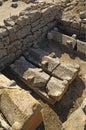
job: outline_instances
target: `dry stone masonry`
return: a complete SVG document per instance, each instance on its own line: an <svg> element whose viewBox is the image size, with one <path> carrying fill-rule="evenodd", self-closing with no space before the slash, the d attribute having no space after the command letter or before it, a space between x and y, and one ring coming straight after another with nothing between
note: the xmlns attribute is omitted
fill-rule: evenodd
<svg viewBox="0 0 86 130"><path fill-rule="evenodd" d="M80 67L77 56L77 64L75 64L76 59L69 63L62 62L62 59L58 58L56 52L51 52L49 47L54 41L58 47L57 48L67 46L68 47L64 49L68 51L71 49L74 54L82 54L86 57L86 14L85 7L86 3L85 0L79 1L81 0L22 0L22 1L26 8L25 8L18 13L14 15L10 15L10 17L3 20L3 24L0 27L0 130L41 130L43 126L38 127L45 120L46 123L44 124L45 126L50 119L47 118L47 113L49 114L48 116L54 121L51 111L45 110L48 103L54 106L49 105L50 109L54 109L53 110L56 115L56 119L59 114L59 118L66 118L61 116L63 110L63 115L68 114L72 105L72 110L76 101L76 98L80 97L79 108L73 112L68 116L63 124L62 122L62 130L86 130L86 101L85 96L81 97L82 90L80 90L80 94L72 95L72 91L76 91L74 87L81 89L83 83L83 90L85 87L84 81L85 79L85 74L83 80L82 77L83 67L84 63L82 61L81 71ZM21 1L15 1L15 0L11 2L11 8L16 11L20 5ZM6 0L0 0L0 9L5 5ZM57 130L58 125L56 128L50 126L44 129ZM46 41L48 44L44 50L40 44L42 45L42 43L46 45ZM82 104L80 105L81 101L83 97L85 97ZM65 110L68 102L69 102L68 106L68 110ZM72 101L73 96L74 96L74 100ZM46 105L43 104L47 101ZM72 56L69 53L68 56ZM68 98L68 93L70 95ZM65 97L67 102L65 102Z"/></svg>
<svg viewBox="0 0 86 130"><path fill-rule="evenodd" d="M56 24L55 18L58 13L60 6L52 4L38 3L34 3L33 6L26 8L24 11L20 12L19 16L12 16L4 21L4 26L0 26L0 66L1 70L3 68L14 60L15 60L16 57L20 57L18 56L21 55L22 51L23 51L28 48L27 47L37 43L41 41L46 35L48 31L49 30L55 26Z"/></svg>

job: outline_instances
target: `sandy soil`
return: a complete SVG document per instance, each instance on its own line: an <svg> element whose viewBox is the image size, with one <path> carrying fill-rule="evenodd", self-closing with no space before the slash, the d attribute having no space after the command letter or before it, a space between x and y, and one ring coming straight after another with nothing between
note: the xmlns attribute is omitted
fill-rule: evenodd
<svg viewBox="0 0 86 130"><path fill-rule="evenodd" d="M27 4L21 1L16 2L18 3L18 7L16 8L11 7L12 2L10 1L12 0L5 2L4 2L2 6L0 6L0 25L3 25L3 20L7 18L8 18L13 15L17 15L23 10L30 6L30 4ZM15 2L14 1L14 3L15 3Z"/></svg>

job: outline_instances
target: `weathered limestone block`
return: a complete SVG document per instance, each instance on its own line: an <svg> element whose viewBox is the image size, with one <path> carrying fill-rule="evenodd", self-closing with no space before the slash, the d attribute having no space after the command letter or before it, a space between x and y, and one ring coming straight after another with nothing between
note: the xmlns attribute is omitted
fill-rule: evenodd
<svg viewBox="0 0 86 130"><path fill-rule="evenodd" d="M24 40L23 44L28 43L32 43L34 40L33 35L29 35L25 37Z"/></svg>
<svg viewBox="0 0 86 130"><path fill-rule="evenodd" d="M41 35L41 30L37 30L39 31L34 32L33 37L34 39L38 39Z"/></svg>
<svg viewBox="0 0 86 130"><path fill-rule="evenodd" d="M13 88L19 88L14 80L9 80L7 77L0 73L0 89Z"/></svg>
<svg viewBox="0 0 86 130"><path fill-rule="evenodd" d="M32 28L33 28L40 24L40 19L36 20L35 22L31 23Z"/></svg>
<svg viewBox="0 0 86 130"><path fill-rule="evenodd" d="M22 15L24 16L21 16L17 19L16 24L20 25L19 26L23 27L30 24L30 18L26 15Z"/></svg>
<svg viewBox="0 0 86 130"><path fill-rule="evenodd" d="M7 55L7 50L5 49L0 49L0 59Z"/></svg>
<svg viewBox="0 0 86 130"><path fill-rule="evenodd" d="M75 39L71 37L61 33L57 31L51 31L52 38L51 36L51 38L56 41L68 47L74 48L77 42L76 39ZM49 36L48 35L48 37L49 37Z"/></svg>
<svg viewBox="0 0 86 130"><path fill-rule="evenodd" d="M67 90L68 86L68 81L67 80L63 80L63 81L53 77L52 76L48 83L46 87L49 97L50 96L54 98L58 101L59 101Z"/></svg>
<svg viewBox="0 0 86 130"><path fill-rule="evenodd" d="M16 73L18 74L16 75L18 75L22 78L24 79L27 84L30 84L34 87L44 87L49 79L49 75L42 71L42 69L36 68L34 67L36 66L34 66L29 62L24 59L24 57L21 57L20 59L15 62L15 63L11 65L11 69Z"/></svg>
<svg viewBox="0 0 86 130"><path fill-rule="evenodd" d="M7 130L10 129L10 126L3 117L2 113L0 113L0 127L1 127ZM2 129L0 128L0 130L4 130Z"/></svg>
<svg viewBox="0 0 86 130"><path fill-rule="evenodd" d="M73 112L67 120L67 121L63 123L63 130L78 130L76 129L81 130L85 130L86 128L86 114L80 106L75 112ZM85 101L85 106L86 104L86 99Z"/></svg>
<svg viewBox="0 0 86 130"><path fill-rule="evenodd" d="M10 42L9 41L9 36L7 36L2 39L3 44L8 46Z"/></svg>
<svg viewBox="0 0 86 130"><path fill-rule="evenodd" d="M13 27L8 26L7 29L9 33L9 42L13 42L13 41L17 40L17 37Z"/></svg>
<svg viewBox="0 0 86 130"><path fill-rule="evenodd" d="M41 17L41 13L38 9L36 10L32 10L29 16L31 23L35 22L37 20Z"/></svg>
<svg viewBox="0 0 86 130"><path fill-rule="evenodd" d="M60 64L59 59L55 58L51 58L50 56L44 56L42 59L41 63L43 70L48 71L46 72L52 73L53 70Z"/></svg>
<svg viewBox="0 0 86 130"><path fill-rule="evenodd" d="M22 89L21 90L19 89L8 89L6 90L5 90L3 94L1 96L1 110L9 123L11 125L13 129L14 130L14 129L19 130L23 129L28 130L28 129L31 130L35 129L39 124L42 120L40 113L41 107L38 101L35 100L30 94L30 93Z"/></svg>
<svg viewBox="0 0 86 130"><path fill-rule="evenodd" d="M77 50L78 52L82 52L82 53L86 54L86 42L85 42L78 40L77 41Z"/></svg>
<svg viewBox="0 0 86 130"><path fill-rule="evenodd" d="M0 27L0 38L2 38L8 35L8 32L5 27Z"/></svg>
<svg viewBox="0 0 86 130"><path fill-rule="evenodd" d="M24 73L23 77L29 84L29 82L35 87L44 87L48 81L49 79L49 75L42 71L42 69L36 68L32 69L30 68L29 70Z"/></svg>
<svg viewBox="0 0 86 130"><path fill-rule="evenodd" d="M16 33L17 38L19 39L23 38L28 35L31 34L31 30L30 32L31 26L29 25L27 26L25 26L22 28L17 32Z"/></svg>
<svg viewBox="0 0 86 130"><path fill-rule="evenodd" d="M54 69L53 73L52 71L52 75L54 75L54 76L63 80L65 80L69 81L69 83L74 80L77 75L79 70L79 66L77 64L77 68L73 66L64 64L60 64L60 65L55 68L57 69Z"/></svg>
<svg viewBox="0 0 86 130"><path fill-rule="evenodd" d="M8 46L7 51L8 54L15 53L17 50L17 48L13 45L12 44Z"/></svg>
<svg viewBox="0 0 86 130"><path fill-rule="evenodd" d="M13 27L15 25L15 21L13 19L9 18L5 19L4 22L5 26L9 26Z"/></svg>

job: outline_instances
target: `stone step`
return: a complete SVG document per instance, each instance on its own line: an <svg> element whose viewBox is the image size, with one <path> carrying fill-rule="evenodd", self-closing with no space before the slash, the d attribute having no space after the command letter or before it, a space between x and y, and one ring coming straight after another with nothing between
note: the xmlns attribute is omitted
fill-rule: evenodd
<svg viewBox="0 0 86 130"><path fill-rule="evenodd" d="M13 73L15 73L17 77L21 79L24 83L38 94L43 98L45 99L52 104L54 104L56 101L54 99L50 98L46 92L46 87L48 80L49 82L50 76L41 69L36 67L29 62L22 56L22 58L21 56L18 60L14 61L16 62L10 65L11 71L13 71Z"/></svg>
<svg viewBox="0 0 86 130"><path fill-rule="evenodd" d="M13 129L12 130L16 129L21 130L21 129L28 130L32 130L37 128L42 121L41 109L42 109L41 105L40 104L37 100L32 97L29 91L26 91L18 86L15 82L10 80L2 74L0 72L0 97L1 95L0 102L0 108L1 112L5 115L4 116L10 125L11 129L9 129L9 130ZM5 123L5 126L8 127L10 126L8 125L7 125L5 121L1 123Z"/></svg>

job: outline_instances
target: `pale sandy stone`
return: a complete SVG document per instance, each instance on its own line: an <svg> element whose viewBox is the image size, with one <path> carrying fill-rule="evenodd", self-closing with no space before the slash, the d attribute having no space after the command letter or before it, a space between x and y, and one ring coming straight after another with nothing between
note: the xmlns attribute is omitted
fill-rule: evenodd
<svg viewBox="0 0 86 130"><path fill-rule="evenodd" d="M72 67L71 65L65 64L61 64L57 67L56 68L53 72L53 74L54 76L59 78L63 80L68 80L68 81L72 80L77 76L79 69L75 68L77 67Z"/></svg>
<svg viewBox="0 0 86 130"><path fill-rule="evenodd" d="M52 73L53 70L60 64L59 59L50 57L51 56L44 56L42 59L41 64L44 70L48 71L48 72Z"/></svg>
<svg viewBox="0 0 86 130"><path fill-rule="evenodd" d="M14 80L9 80L7 77L0 73L0 89L13 88L20 88L16 83Z"/></svg>
<svg viewBox="0 0 86 130"><path fill-rule="evenodd" d="M16 129L20 130L23 126L24 125L26 124L24 123L30 123L34 125L34 123L32 119L34 118L34 115L38 113L41 109L41 107L38 101L33 98L28 92L22 89L23 90L15 89L8 89L6 90L5 90L3 94L1 96L1 110L4 115L8 121L11 126L16 127L17 127ZM16 125L17 123L18 125L18 126Z"/></svg>
<svg viewBox="0 0 86 130"><path fill-rule="evenodd" d="M66 80L63 81L56 78L52 77L49 81L46 87L47 91L48 91L48 95L54 98L58 101L60 100L67 89L68 87L68 81Z"/></svg>
<svg viewBox="0 0 86 130"><path fill-rule="evenodd" d="M42 87L46 85L46 84L49 79L49 75L42 71L42 69L36 68L34 67L36 66L34 66L29 62L24 59L24 57L21 57L20 59L15 62L15 63L11 65L11 69L19 75L19 76L25 80L25 82L29 84L30 83L34 86L38 87Z"/></svg>

